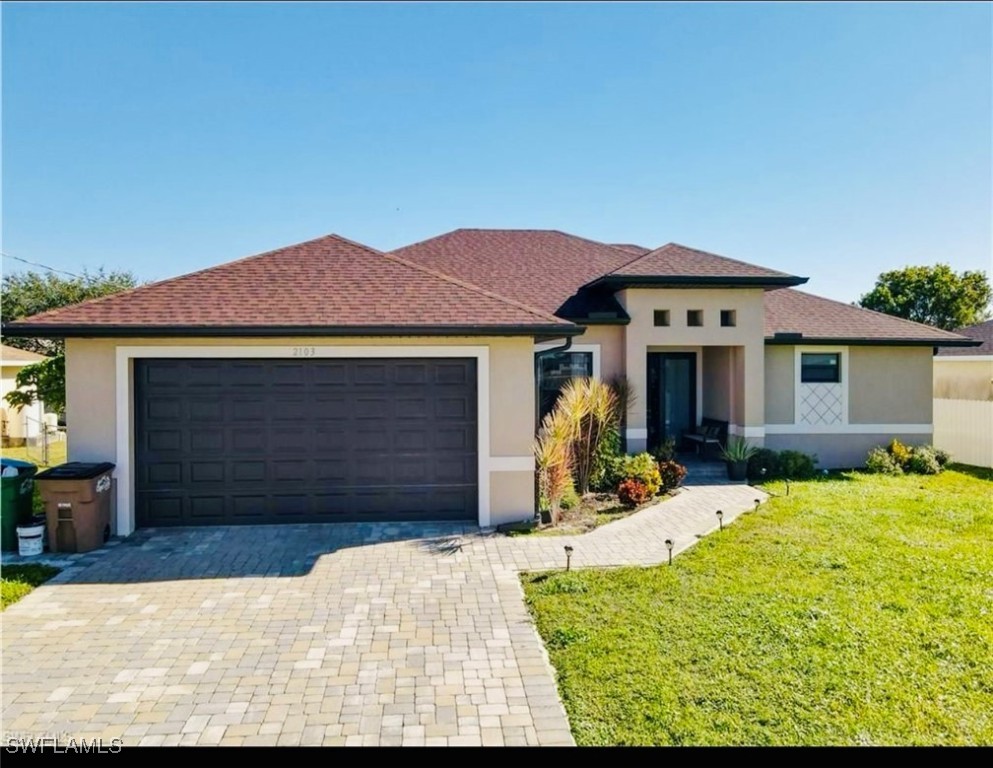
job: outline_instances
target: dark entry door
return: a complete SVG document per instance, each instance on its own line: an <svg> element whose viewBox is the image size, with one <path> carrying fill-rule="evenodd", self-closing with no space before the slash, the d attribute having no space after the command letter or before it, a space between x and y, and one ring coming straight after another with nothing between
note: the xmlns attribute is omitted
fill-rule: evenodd
<svg viewBox="0 0 993 768"><path fill-rule="evenodd" d="M696 426L696 354L691 352L673 353L648 353L648 392L647 413L649 450L653 450L670 437L676 440L678 446L684 433Z"/></svg>
<svg viewBox="0 0 993 768"><path fill-rule="evenodd" d="M136 520L139 526L198 525L355 521L476 519L478 514L476 371L475 359L143 359L134 363Z"/></svg>

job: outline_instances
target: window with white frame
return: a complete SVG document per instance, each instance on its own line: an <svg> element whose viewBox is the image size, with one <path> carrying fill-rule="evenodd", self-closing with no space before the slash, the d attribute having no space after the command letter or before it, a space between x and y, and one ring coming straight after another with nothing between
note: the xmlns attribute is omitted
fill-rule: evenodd
<svg viewBox="0 0 993 768"><path fill-rule="evenodd" d="M539 418L543 419L553 408L565 383L574 378L589 377L594 376L593 361L593 353L589 351L565 351L540 356L538 366L538 380Z"/></svg>
<svg viewBox="0 0 993 768"><path fill-rule="evenodd" d="M801 383L841 383L841 353L811 353L803 352L801 356Z"/></svg>

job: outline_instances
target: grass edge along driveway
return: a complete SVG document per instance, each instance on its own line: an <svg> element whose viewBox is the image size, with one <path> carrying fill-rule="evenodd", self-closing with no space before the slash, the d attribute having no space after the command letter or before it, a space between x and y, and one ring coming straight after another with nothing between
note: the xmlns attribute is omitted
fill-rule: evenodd
<svg viewBox="0 0 993 768"><path fill-rule="evenodd" d="M782 484L770 483L766 489L778 495L722 532L707 537L669 566L522 575L527 601L550 655L578 745L691 744L993 744L993 472L964 468L935 476L889 477L850 473L793 485L788 498Z"/></svg>
<svg viewBox="0 0 993 768"><path fill-rule="evenodd" d="M0 610L6 609L10 605L21 599L39 585L47 581L59 573L60 569L42 564L24 564L20 565L7 565L0 567Z"/></svg>

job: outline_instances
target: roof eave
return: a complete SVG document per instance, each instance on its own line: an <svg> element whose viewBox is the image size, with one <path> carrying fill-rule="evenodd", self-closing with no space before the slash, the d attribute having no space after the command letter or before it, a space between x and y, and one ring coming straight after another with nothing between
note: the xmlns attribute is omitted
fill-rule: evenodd
<svg viewBox="0 0 993 768"><path fill-rule="evenodd" d="M608 318L572 317L562 317L566 320L573 323L585 326L625 326L631 324L631 318L627 316L620 317Z"/></svg>
<svg viewBox="0 0 993 768"><path fill-rule="evenodd" d="M3 367L24 367L42 362L48 358L42 357L37 360L24 360L0 359L0 364Z"/></svg>
<svg viewBox="0 0 993 768"><path fill-rule="evenodd" d="M782 337L770 336L765 337L765 345L787 345L791 346L804 345L876 346L915 346L938 347L971 347L980 345L971 339L933 339L913 338L909 339L887 338L853 337L811 337L799 335Z"/></svg>
<svg viewBox="0 0 993 768"><path fill-rule="evenodd" d="M559 337L581 335L585 329L574 324L442 325L290 326L122 325L88 325L22 324L12 323L2 326L3 335L37 338L98 338L171 337L180 336L210 338L235 337L243 338L302 337L473 336L550 336Z"/></svg>
<svg viewBox="0 0 993 768"><path fill-rule="evenodd" d="M596 279L586 286L606 285L616 289L627 287L725 287L729 288L756 287L770 288L793 287L807 283L809 278L789 275L777 276L726 276L728 277L683 275L677 276L636 275L617 275L609 274Z"/></svg>

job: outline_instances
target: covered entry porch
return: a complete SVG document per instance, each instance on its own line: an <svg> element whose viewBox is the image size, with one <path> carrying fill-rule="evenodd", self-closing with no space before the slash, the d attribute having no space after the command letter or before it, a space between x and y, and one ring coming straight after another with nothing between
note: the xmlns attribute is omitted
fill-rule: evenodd
<svg viewBox="0 0 993 768"><path fill-rule="evenodd" d="M704 454L700 440L687 437L707 433L711 443L714 438L724 443L728 436L743 436L753 443L761 443L764 432L764 391L762 349L756 351L744 346L648 346L638 361L629 360L629 377L640 393L628 413L627 451L655 450L671 439L678 451Z"/></svg>

